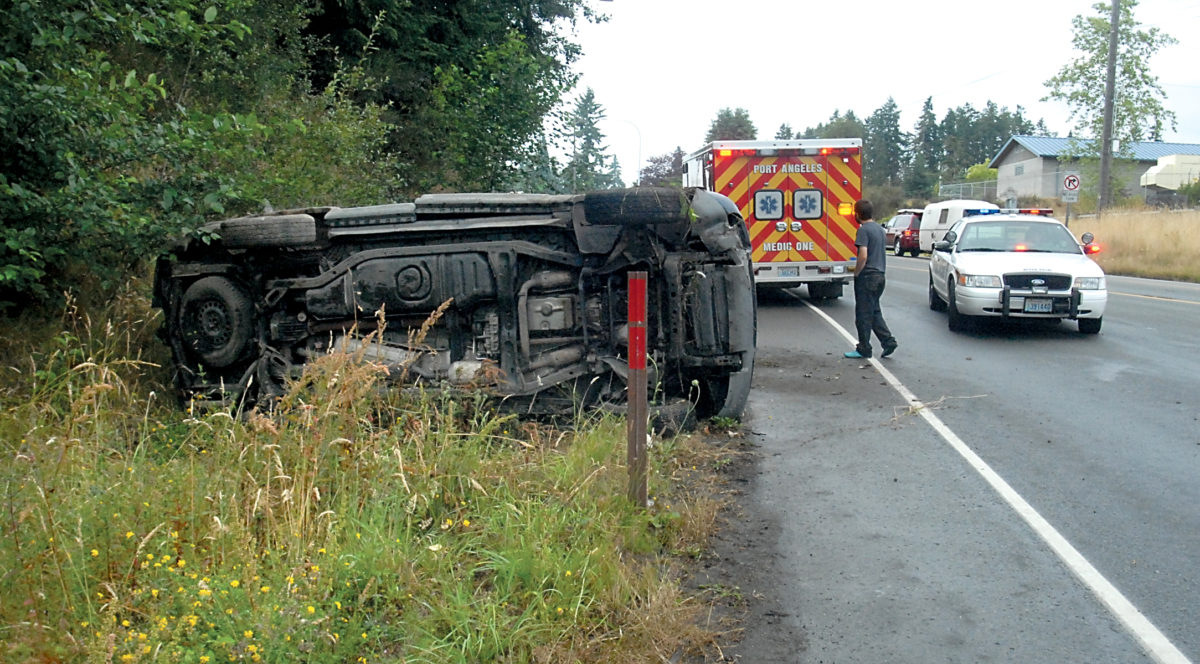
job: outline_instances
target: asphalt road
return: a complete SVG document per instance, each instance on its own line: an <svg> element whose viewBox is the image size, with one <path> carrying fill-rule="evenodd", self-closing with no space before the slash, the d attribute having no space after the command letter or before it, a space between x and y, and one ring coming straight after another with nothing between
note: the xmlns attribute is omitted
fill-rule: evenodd
<svg viewBox="0 0 1200 664"><path fill-rule="evenodd" d="M760 297L758 362L746 421L760 459L743 510L757 550L745 589L769 608L751 621L733 655L744 662L1080 662L1200 661L1200 285L1111 277L1108 312L1100 335L1080 335L1072 321L1054 325L994 323L961 334L948 331L945 314L928 310L926 259L889 257L883 312L900 345L895 357L867 362L841 358L853 345L853 295L822 304L785 291Z"/></svg>

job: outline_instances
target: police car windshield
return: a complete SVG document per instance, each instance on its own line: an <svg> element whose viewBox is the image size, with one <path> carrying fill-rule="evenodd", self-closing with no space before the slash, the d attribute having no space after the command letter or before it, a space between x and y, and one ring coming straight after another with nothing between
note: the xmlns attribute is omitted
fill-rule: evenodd
<svg viewBox="0 0 1200 664"><path fill-rule="evenodd" d="M965 224L957 241L957 248L959 252L974 251L1071 253L1078 254L1083 252L1067 228L1056 222L1009 220L977 221Z"/></svg>

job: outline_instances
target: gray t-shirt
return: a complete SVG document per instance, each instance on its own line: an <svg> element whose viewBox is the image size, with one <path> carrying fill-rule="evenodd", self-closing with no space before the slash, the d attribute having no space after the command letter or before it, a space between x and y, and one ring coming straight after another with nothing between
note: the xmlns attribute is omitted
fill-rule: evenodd
<svg viewBox="0 0 1200 664"><path fill-rule="evenodd" d="M886 242L885 232L878 223L872 221L862 223L857 231L855 243L856 247L867 246L867 260L864 266L859 268L859 273L870 271L885 272Z"/></svg>

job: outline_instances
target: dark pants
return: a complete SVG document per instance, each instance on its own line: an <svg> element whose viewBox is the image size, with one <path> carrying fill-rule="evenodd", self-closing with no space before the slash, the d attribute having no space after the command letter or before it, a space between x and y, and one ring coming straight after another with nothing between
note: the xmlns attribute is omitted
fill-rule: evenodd
<svg viewBox="0 0 1200 664"><path fill-rule="evenodd" d="M896 345L896 341L888 329L880 308L880 299L885 287L885 273L872 270L857 275L854 281L855 305L855 321L859 341L856 350L865 357L872 357L871 336L872 330L885 350Z"/></svg>

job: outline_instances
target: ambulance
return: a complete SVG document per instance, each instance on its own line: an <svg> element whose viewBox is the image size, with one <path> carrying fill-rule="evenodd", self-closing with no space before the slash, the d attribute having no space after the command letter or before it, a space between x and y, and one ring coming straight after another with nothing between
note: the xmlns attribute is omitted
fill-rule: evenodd
<svg viewBox="0 0 1200 664"><path fill-rule="evenodd" d="M758 141L716 141L687 156L684 165L684 187L701 187L728 196L738 207L748 226L756 284L764 287L789 288L805 285L812 299L840 298L843 286L850 280L857 254L854 243L857 229L852 207L862 194L862 140L857 138Z"/></svg>

